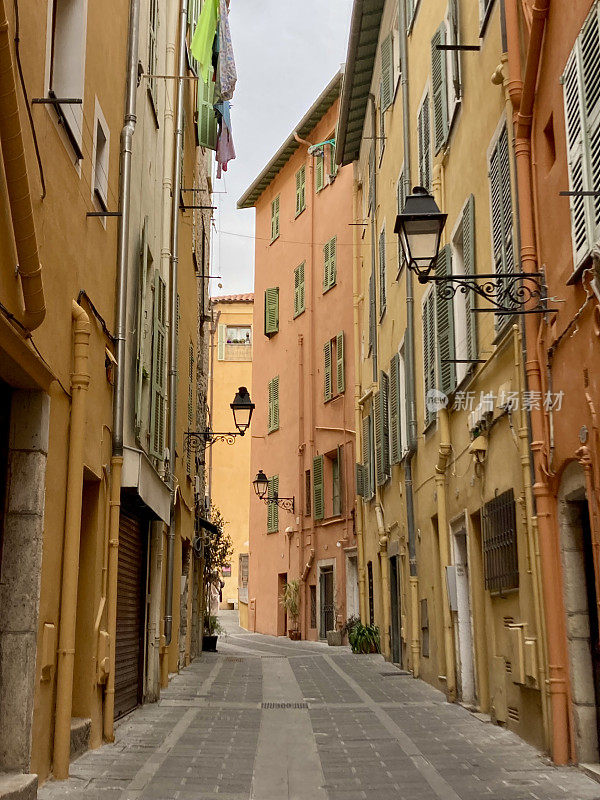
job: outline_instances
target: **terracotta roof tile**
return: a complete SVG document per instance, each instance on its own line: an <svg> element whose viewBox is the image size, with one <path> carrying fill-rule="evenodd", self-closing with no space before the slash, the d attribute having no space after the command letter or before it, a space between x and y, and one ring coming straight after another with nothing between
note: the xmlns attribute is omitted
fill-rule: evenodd
<svg viewBox="0 0 600 800"><path fill-rule="evenodd" d="M217 296L211 297L211 302L216 304L217 303L254 303L254 293L247 293L245 294L237 294L222 296Z"/></svg>

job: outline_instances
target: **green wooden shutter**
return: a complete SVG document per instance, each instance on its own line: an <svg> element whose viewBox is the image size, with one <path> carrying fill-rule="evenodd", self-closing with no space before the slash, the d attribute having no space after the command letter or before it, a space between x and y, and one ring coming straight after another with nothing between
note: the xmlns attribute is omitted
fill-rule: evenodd
<svg viewBox="0 0 600 800"><path fill-rule="evenodd" d="M443 21L431 40L431 59L432 81L433 111L435 152L439 150L446 141L448 134L448 119L446 51L438 50L436 46L446 44L446 28Z"/></svg>
<svg viewBox="0 0 600 800"><path fill-rule="evenodd" d="M427 407L427 396L429 391L435 388L435 366L436 362L435 333L435 289L428 294L423 306L423 314L422 318L423 332L423 359L424 381L425 400L424 405L424 418L426 427L433 419L433 414Z"/></svg>
<svg viewBox="0 0 600 800"><path fill-rule="evenodd" d="M329 241L324 246L323 251L324 255L323 278L323 291L325 292L329 287Z"/></svg>
<svg viewBox="0 0 600 800"><path fill-rule="evenodd" d="M355 463L355 492L358 497L366 498L367 495L366 490L365 479L366 471L364 465L360 463Z"/></svg>
<svg viewBox="0 0 600 800"><path fill-rule="evenodd" d="M462 224L463 246L463 265L465 275L475 275L475 219L474 196L471 194L463 211ZM475 315L472 310L476 298L468 291L464 296L465 300L466 320L467 358L473 361L477 358L477 331Z"/></svg>
<svg viewBox="0 0 600 800"><path fill-rule="evenodd" d="M275 376L271 382L272 404L272 425L271 430L274 431L279 429L279 376Z"/></svg>
<svg viewBox="0 0 600 800"><path fill-rule="evenodd" d="M267 532L272 533L277 532L279 527L278 522L278 505L274 502L269 502L267 505ZM278 496L279 480L279 476L274 476L268 480L268 499L272 500Z"/></svg>
<svg viewBox="0 0 600 800"><path fill-rule="evenodd" d="M324 458L322 454L313 458L313 518L316 520L323 520L325 515L324 500Z"/></svg>
<svg viewBox="0 0 600 800"><path fill-rule="evenodd" d="M369 499L372 495L372 481L370 480L371 450L371 433L370 416L368 415L362 419L362 458L363 476L364 498Z"/></svg>
<svg viewBox="0 0 600 800"><path fill-rule="evenodd" d="M305 308L305 263L303 262L294 270L294 315L295 317L304 312Z"/></svg>
<svg viewBox="0 0 600 800"><path fill-rule="evenodd" d="M225 360L226 329L226 326L223 324L218 324L218 360L221 361Z"/></svg>
<svg viewBox="0 0 600 800"><path fill-rule="evenodd" d="M203 83L203 80L198 80L198 137L199 145L211 150L216 150L217 132L217 122L213 105L214 99L214 84L210 79L208 83Z"/></svg>
<svg viewBox="0 0 600 800"><path fill-rule="evenodd" d="M506 126L504 126L492 151L490 158L489 172L491 192L492 230L492 235L494 259L495 272L511 273L515 271L513 236L512 197L508 137ZM497 327L501 327L507 320L508 316L499 316L496 321ZM502 279L502 283L511 279Z"/></svg>
<svg viewBox="0 0 600 800"><path fill-rule="evenodd" d="M402 457L401 434L400 383L400 358L397 352L392 357L390 364L390 374L389 378L390 392L389 402L390 408L391 463L394 464L400 463Z"/></svg>
<svg viewBox="0 0 600 800"><path fill-rule="evenodd" d="M279 288L277 287L265 289L265 335L269 336L278 332L279 328Z"/></svg>
<svg viewBox="0 0 600 800"><path fill-rule="evenodd" d="M342 394L345 390L345 375L344 352L344 332L339 332L336 338L336 384L337 394Z"/></svg>
<svg viewBox="0 0 600 800"><path fill-rule="evenodd" d="M279 218L280 206L280 199L279 195L272 201L271 208L271 241L273 241L279 236L280 230Z"/></svg>
<svg viewBox="0 0 600 800"><path fill-rule="evenodd" d="M304 164L296 174L296 215L300 214L304 210L305 206L305 167Z"/></svg>
<svg viewBox="0 0 600 800"><path fill-rule="evenodd" d="M385 226L381 232L379 238L379 290L380 312L380 319L384 315L386 308L387 301L386 286L386 253L385 230Z"/></svg>
<svg viewBox="0 0 600 800"><path fill-rule="evenodd" d="M320 150L316 157L315 172L315 186L317 192L321 191L324 187L324 152Z"/></svg>
<svg viewBox="0 0 600 800"><path fill-rule="evenodd" d="M329 277L329 288L333 287L336 283L337 277L337 265L336 242L336 237L333 237L329 243L330 248L329 253L330 258Z"/></svg>
<svg viewBox="0 0 600 800"><path fill-rule="evenodd" d="M384 485L386 479L384 443L384 429L382 412L383 404L381 390L373 394L373 420L375 451L375 461L376 481L378 486Z"/></svg>
<svg viewBox="0 0 600 800"><path fill-rule="evenodd" d="M456 365L450 360L455 358L455 337L454 322L453 299L444 299L437 290L435 294L436 316L436 335L438 360L439 389L447 395L454 391L456 384ZM443 278L449 276L452 272L451 262L452 256L450 245L446 245L439 253L435 267L436 277Z"/></svg>
<svg viewBox="0 0 600 800"><path fill-rule="evenodd" d="M383 112L392 105L394 97L393 50L393 38L391 32L383 41L381 45L381 108Z"/></svg>
<svg viewBox="0 0 600 800"><path fill-rule="evenodd" d="M385 482L390 475L390 441L389 418L389 377L383 370L380 375L380 387L379 396L380 408L381 430L381 439L382 469Z"/></svg>
<svg viewBox="0 0 600 800"><path fill-rule="evenodd" d="M142 393L144 378L144 359L145 353L144 348L146 308L146 284L148 265L148 218L146 215L142 230L140 260L140 272L137 329L137 350L136 373L135 404L135 422L136 436L140 434L142 424L141 415Z"/></svg>
<svg viewBox="0 0 600 800"><path fill-rule="evenodd" d="M273 430L273 381L271 380L268 385L268 425L267 429L269 433Z"/></svg>
<svg viewBox="0 0 600 800"><path fill-rule="evenodd" d="M157 269L155 273L154 291L153 340L153 355L151 409L150 454L162 460L164 456L164 443L166 387L166 284Z"/></svg>
<svg viewBox="0 0 600 800"><path fill-rule="evenodd" d="M430 127L429 95L427 95L424 100L418 115L418 142L419 164L419 175L420 185L429 190L431 187L431 160Z"/></svg>
<svg viewBox="0 0 600 800"><path fill-rule="evenodd" d="M329 339L324 346L324 401L326 402L332 399L333 394L332 383L332 344Z"/></svg>

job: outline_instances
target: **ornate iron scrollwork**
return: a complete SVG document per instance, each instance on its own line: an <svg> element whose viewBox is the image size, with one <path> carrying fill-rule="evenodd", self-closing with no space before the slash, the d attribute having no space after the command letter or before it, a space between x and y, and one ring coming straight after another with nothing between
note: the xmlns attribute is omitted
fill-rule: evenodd
<svg viewBox="0 0 600 800"><path fill-rule="evenodd" d="M520 273L509 273L439 276L430 276L427 280L436 283L437 296L446 300L453 299L457 293L465 294L471 292L481 297L490 303L490 308L475 309L479 311L491 311L502 314L543 313L549 310L545 304L546 299L542 273Z"/></svg>
<svg viewBox="0 0 600 800"><path fill-rule="evenodd" d="M237 436L242 434L235 432L214 432L207 429L203 431L188 431L184 433L185 441L185 445L189 452L196 452L200 450L204 447L210 447L216 442L224 442L229 445L233 445Z"/></svg>
<svg viewBox="0 0 600 800"><path fill-rule="evenodd" d="M289 512L293 514L295 510L295 497L288 498L284 498L277 496L270 498L266 497L261 498L265 504L274 503L280 508Z"/></svg>

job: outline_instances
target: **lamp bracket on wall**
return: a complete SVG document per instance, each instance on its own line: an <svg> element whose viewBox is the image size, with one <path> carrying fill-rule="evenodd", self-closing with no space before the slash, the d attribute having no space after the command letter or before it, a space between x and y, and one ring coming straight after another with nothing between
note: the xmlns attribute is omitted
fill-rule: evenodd
<svg viewBox="0 0 600 800"><path fill-rule="evenodd" d="M234 445L236 437L244 435L238 432L215 432L207 429L203 431L186 431L184 434L184 445L189 452L196 452L203 447L209 447L218 442L224 442L229 445Z"/></svg>
<svg viewBox="0 0 600 800"><path fill-rule="evenodd" d="M275 503L278 507L289 512L293 514L295 511L295 497L281 497L276 495L270 498L266 496L261 498L265 504Z"/></svg>
<svg viewBox="0 0 600 800"><path fill-rule="evenodd" d="M472 312L493 312L499 314L545 313L554 310L547 307L542 273L505 272L482 274L441 276L429 275L426 282L436 283L437 294L440 299L451 300L458 293L465 295L469 291L491 303L489 308L473 308Z"/></svg>

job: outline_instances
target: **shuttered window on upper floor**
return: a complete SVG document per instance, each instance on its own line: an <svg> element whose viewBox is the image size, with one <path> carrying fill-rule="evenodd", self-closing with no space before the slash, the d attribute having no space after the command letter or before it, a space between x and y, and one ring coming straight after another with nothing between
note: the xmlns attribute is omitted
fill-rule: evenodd
<svg viewBox="0 0 600 800"><path fill-rule="evenodd" d="M370 499L374 496L375 478L375 466L373 442L373 437L372 414L367 414L362 420L362 461L356 464L356 494L366 500Z"/></svg>
<svg viewBox="0 0 600 800"><path fill-rule="evenodd" d="M305 311L305 261L294 270L294 317L297 317Z"/></svg>
<svg viewBox="0 0 600 800"><path fill-rule="evenodd" d="M275 241L278 237L280 233L280 196L275 197L271 204L271 242Z"/></svg>
<svg viewBox="0 0 600 800"><path fill-rule="evenodd" d="M325 182L325 158L324 149L322 146L317 152L315 159L315 186L316 192L320 192L324 188Z"/></svg>
<svg viewBox="0 0 600 800"><path fill-rule="evenodd" d="M324 402L327 402L345 391L345 372L344 349L344 333L340 332L332 339L327 341L324 346Z"/></svg>
<svg viewBox="0 0 600 800"><path fill-rule="evenodd" d="M153 344L151 406L150 454L161 460L164 458L164 447L166 412L166 293L167 289L166 283L157 269L155 273L154 290Z"/></svg>
<svg viewBox="0 0 600 800"><path fill-rule="evenodd" d="M324 255L323 286L323 291L324 293L330 289L336 284L337 276L337 242L336 237L334 237L326 243L323 249Z"/></svg>
<svg viewBox="0 0 600 800"><path fill-rule="evenodd" d="M199 146L216 151L217 131L217 122L214 110L214 83L210 80L205 84L201 79L197 81L198 101L197 116L198 140Z"/></svg>
<svg viewBox="0 0 600 800"><path fill-rule="evenodd" d="M375 454L376 477L377 485L381 486L390 478L389 423L389 376L383 370L380 374L379 389L373 396L373 419Z"/></svg>
<svg viewBox="0 0 600 800"><path fill-rule="evenodd" d="M475 297L470 291L463 293L457 293L453 299L455 326L455 356L458 361L456 365L456 384L460 383L469 371L470 365L477 357L477 336L476 315L473 311L475 304ZM461 275L469 276L475 274L475 201L473 195L470 195L462 211L460 222L456 228L452 243L452 274Z"/></svg>
<svg viewBox="0 0 600 800"><path fill-rule="evenodd" d="M510 158L507 128L504 124L491 150L489 164L489 171L491 206L491 216L494 268L494 272L511 275L515 270L514 235L511 178L510 169ZM496 315L496 327L501 329L510 319L510 315ZM511 281L511 278L501 278L502 282Z"/></svg>
<svg viewBox="0 0 600 800"><path fill-rule="evenodd" d="M600 191L600 6L595 3L584 24L569 58L562 80L563 84L569 177L569 190L573 192L583 192ZM595 243L600 237L600 195L584 196L580 195L570 197L574 268L579 269L588 257Z"/></svg>
<svg viewBox="0 0 600 800"><path fill-rule="evenodd" d="M306 208L306 169L304 164L296 174L296 217Z"/></svg>
<svg viewBox="0 0 600 800"><path fill-rule="evenodd" d="M278 506L276 502L267 502L267 533L273 533L277 532L279 528L278 521ZM277 475L268 479L268 486L267 497L269 501L273 501L278 497L279 481L279 476Z"/></svg>
<svg viewBox="0 0 600 800"><path fill-rule="evenodd" d="M430 410L431 406L427 401L429 393L436 388L436 357L435 334L435 290L431 289L426 296L422 305L422 321L423 355L424 395L424 424L426 428L434 419L434 413Z"/></svg>
<svg viewBox="0 0 600 800"><path fill-rule="evenodd" d="M385 313L387 305L387 277L386 254L386 229L384 225L380 233L379 240L379 308L380 320L382 319Z"/></svg>
<svg viewBox="0 0 600 800"><path fill-rule="evenodd" d="M322 520L325 516L325 498L324 475L324 455L319 455L313 458L313 518L316 520Z"/></svg>
<svg viewBox="0 0 600 800"><path fill-rule="evenodd" d="M431 40L431 71L432 83L433 117L434 145L435 152L438 152L447 140L449 127L448 120L448 96L447 73L446 52L438 49L438 45L446 45L446 25L443 21Z"/></svg>
<svg viewBox="0 0 600 800"><path fill-rule="evenodd" d="M278 332L279 328L279 287L273 287L265 290L264 303L264 331L267 336L271 336Z"/></svg>
<svg viewBox="0 0 600 800"><path fill-rule="evenodd" d="M419 177L419 184L430 191L432 182L432 167L431 144L429 94L427 94L424 99L418 113L417 125L418 143Z"/></svg>
<svg viewBox="0 0 600 800"><path fill-rule="evenodd" d="M279 376L275 376L268 384L268 434L279 429Z"/></svg>
<svg viewBox="0 0 600 800"><path fill-rule="evenodd" d="M453 392L456 386L455 339L454 298L445 299L434 287L435 305L435 340L437 347L437 366L438 384L436 388L448 395ZM452 250L449 244L439 251L435 267L436 278L445 278L452 274Z"/></svg>

